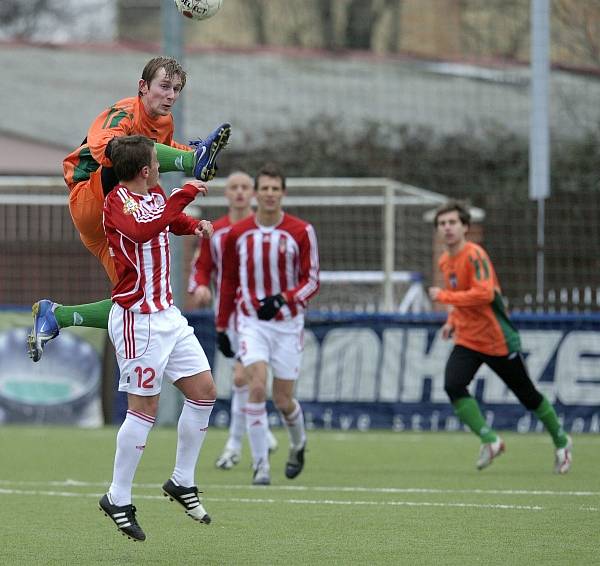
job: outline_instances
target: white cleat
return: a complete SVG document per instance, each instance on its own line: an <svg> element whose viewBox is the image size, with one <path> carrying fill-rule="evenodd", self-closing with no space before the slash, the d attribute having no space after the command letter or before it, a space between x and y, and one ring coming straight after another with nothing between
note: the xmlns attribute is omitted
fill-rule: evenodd
<svg viewBox="0 0 600 566"><path fill-rule="evenodd" d="M241 452L226 447L221 455L215 462L215 466L220 469L227 470L231 469L240 462L241 456Z"/></svg>
<svg viewBox="0 0 600 566"><path fill-rule="evenodd" d="M480 448L479 457L476 464L477 469L481 470L489 466L493 461L497 457L505 451L505 445L503 441L500 437L498 437L494 442L482 444Z"/></svg>
<svg viewBox="0 0 600 566"><path fill-rule="evenodd" d="M268 461L264 463L261 459L256 467L254 471L253 479L252 484L257 485L265 486L270 485L271 481L270 472L270 467Z"/></svg>
<svg viewBox="0 0 600 566"><path fill-rule="evenodd" d="M269 428L267 431L268 449L270 454L274 453L278 448L278 442L276 438L273 434Z"/></svg>
<svg viewBox="0 0 600 566"><path fill-rule="evenodd" d="M572 463L572 450L573 444L571 436L567 436L568 441L565 447L556 449L555 454L555 465L554 469L555 473L560 474L566 474L570 470Z"/></svg>

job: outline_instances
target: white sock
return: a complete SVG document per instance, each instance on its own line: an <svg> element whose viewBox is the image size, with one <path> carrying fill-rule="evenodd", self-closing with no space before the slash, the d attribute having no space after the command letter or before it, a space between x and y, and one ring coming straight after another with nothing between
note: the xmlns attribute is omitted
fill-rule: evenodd
<svg viewBox="0 0 600 566"><path fill-rule="evenodd" d="M268 464L267 418L266 406L266 402L258 403L252 403L248 402L246 405L246 422L249 442L253 460L253 465L255 468L262 459L263 464Z"/></svg>
<svg viewBox="0 0 600 566"><path fill-rule="evenodd" d="M234 385L232 390L231 409L231 420L229 430L229 436L225 447L237 452L241 451L243 438L246 432L246 416L245 411L249 393L249 389L247 385L240 387Z"/></svg>
<svg viewBox="0 0 600 566"><path fill-rule="evenodd" d="M109 489L109 495L114 505L121 506L131 504L131 496L133 479L144 450L148 435L155 421L154 417L138 411L128 410L125 419L120 428L117 435L115 456L112 482Z"/></svg>
<svg viewBox="0 0 600 566"><path fill-rule="evenodd" d="M306 441L306 437L303 413L300 405L298 401L294 399L296 406L294 410L289 415L285 415L280 412L283 422L287 429L291 447L296 449L302 447Z"/></svg>
<svg viewBox="0 0 600 566"><path fill-rule="evenodd" d="M178 422L178 439L175 466L172 477L176 484L186 487L191 487L195 485L195 468L206 433L210 415L214 406L214 400L194 400L186 399Z"/></svg>

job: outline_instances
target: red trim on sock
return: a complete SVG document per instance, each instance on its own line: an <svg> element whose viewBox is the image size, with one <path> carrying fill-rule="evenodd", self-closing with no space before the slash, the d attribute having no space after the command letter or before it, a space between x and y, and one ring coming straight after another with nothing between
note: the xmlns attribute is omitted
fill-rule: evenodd
<svg viewBox="0 0 600 566"><path fill-rule="evenodd" d="M154 424L155 420L155 417L153 417L144 413L137 411L131 410L127 410L127 414L128 414L141 420L151 424Z"/></svg>
<svg viewBox="0 0 600 566"><path fill-rule="evenodd" d="M213 407L216 401L212 400L194 400L186 398L184 403L187 403L193 407L196 408L204 408Z"/></svg>

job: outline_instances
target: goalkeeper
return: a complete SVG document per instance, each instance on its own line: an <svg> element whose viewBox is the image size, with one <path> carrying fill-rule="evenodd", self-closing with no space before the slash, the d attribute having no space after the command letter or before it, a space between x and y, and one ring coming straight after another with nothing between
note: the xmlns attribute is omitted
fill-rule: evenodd
<svg viewBox="0 0 600 566"><path fill-rule="evenodd" d="M172 109L186 83L186 73L175 59L167 57L155 57L146 63L138 83L138 95L118 101L98 115L91 125L82 144L63 160L64 179L69 189L69 208L74 223L86 248L100 260L113 284L116 282L116 272L102 225L102 210L104 198L117 183L110 159L110 147L113 139L138 133L154 140L161 172L179 171L203 181L212 179L216 171L216 156L227 143L230 133L230 124L222 124L205 139L190 142L193 148L173 141L174 126ZM67 308L45 299L32 305L33 327L28 339L28 350L33 361L40 361L45 343L57 336L60 328L73 325L107 328L108 316L112 303L110 299L90 304Z"/></svg>
<svg viewBox="0 0 600 566"><path fill-rule="evenodd" d="M454 337L455 345L446 364L444 385L455 412L463 424L467 425L482 441L476 467L481 470L490 465L505 449L503 440L487 424L475 399L469 394L467 387L480 366L485 363L497 374L525 407L536 415L551 435L555 448L555 472L561 474L568 473L572 462L572 441L563 429L552 406L531 381L523 360L519 334L507 316L494 268L484 249L465 239L470 225L470 215L466 207L457 202L450 202L438 209L435 216L434 225L446 249L439 261L439 267L444 277L445 289L431 287L428 294L432 300L450 306L448 318L441 330L443 339Z"/></svg>

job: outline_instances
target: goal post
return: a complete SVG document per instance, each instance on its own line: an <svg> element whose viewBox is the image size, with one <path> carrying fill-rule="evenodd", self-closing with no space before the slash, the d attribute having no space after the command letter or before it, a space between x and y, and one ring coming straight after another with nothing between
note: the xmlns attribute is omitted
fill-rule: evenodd
<svg viewBox="0 0 600 566"><path fill-rule="evenodd" d="M433 235L431 227L424 219L425 213L447 200L443 195L384 178L289 178L283 205L285 210L310 222L315 228L319 242L321 275L321 291L311 302L310 309L325 312L419 312L428 309L429 304L424 291L424 282L432 280L433 252ZM68 212L68 195L62 179L57 177L0 177L0 220L4 220L0 244L4 246L3 267L5 273L15 275L6 278L4 289L5 303L26 304L41 293L59 297L68 296L78 303L93 300L106 295L110 288L99 264L81 244ZM195 216L214 219L226 213L227 204L223 196L225 178L209 182L210 194L197 200L185 210ZM197 245L197 238L185 238L179 267L171 271L173 280L186 287L191 261ZM32 254L39 266L40 278L22 277L22 256ZM66 276L75 265L78 275L77 279Z"/></svg>
<svg viewBox="0 0 600 566"><path fill-rule="evenodd" d="M447 201L444 195L385 178L290 178L286 180L287 191L283 204L284 209L312 223L318 235L321 264L321 290L311 303L311 309L322 311L385 312L409 313L430 310L430 304L424 289L424 281L431 278L433 252L431 227L424 219L425 213ZM226 208L221 195L215 196L224 185L225 180L211 181L211 196L196 201L190 208L192 214L213 218L225 213Z"/></svg>

